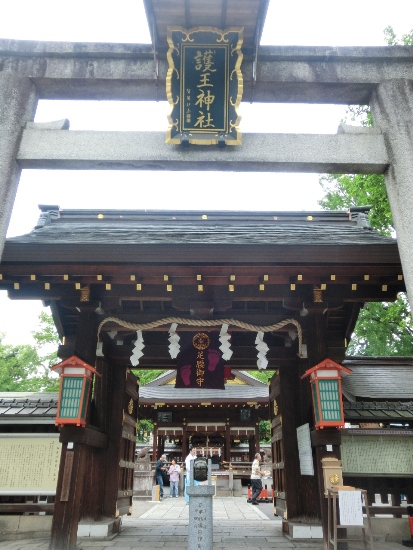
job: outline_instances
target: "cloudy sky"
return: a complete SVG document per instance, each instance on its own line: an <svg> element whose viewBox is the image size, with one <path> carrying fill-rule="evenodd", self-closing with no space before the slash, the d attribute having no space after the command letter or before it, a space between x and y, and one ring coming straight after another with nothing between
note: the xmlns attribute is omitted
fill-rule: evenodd
<svg viewBox="0 0 413 550"><path fill-rule="evenodd" d="M178 173L171 174L122 171L79 172L25 170L22 176L9 229L9 235L23 234L31 230L38 216L37 204L58 204L63 208L155 208L198 209L199 203L191 188L195 177L199 184L208 185L210 202L202 204L205 209L292 210L318 210L317 200L322 196L317 174L303 174L215 175L194 173L190 179ZM345 2L326 0L292 0L288 2L271 0L262 40L263 45L379 46L385 45L383 29L390 24L399 36L413 29L413 3L400 0L385 3L374 0L349 0ZM15 0L4 4L0 21L0 38L60 41L148 43L149 36L141 0ZM167 103L40 101L36 115L37 122L69 118L72 130L166 130ZM340 120L345 116L345 106L276 105L270 111L268 105L242 104L242 132L335 133ZM9 302L5 292L0 292L0 332L5 332L7 341L14 344L28 342L42 304L30 302ZM249 186L252 177L257 184ZM150 179L152 185L144 185Z"/></svg>

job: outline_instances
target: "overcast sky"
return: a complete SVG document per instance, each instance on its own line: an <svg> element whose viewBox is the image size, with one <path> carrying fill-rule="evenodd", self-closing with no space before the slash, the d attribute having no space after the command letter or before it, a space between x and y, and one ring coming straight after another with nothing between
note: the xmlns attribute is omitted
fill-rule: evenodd
<svg viewBox="0 0 413 550"><path fill-rule="evenodd" d="M311 174L191 174L190 178L178 173L153 173L125 171L79 172L25 170L22 176L9 230L9 235L23 234L31 230L38 216L37 204L58 204L62 208L154 208L199 209L201 205L193 187L195 178L199 186L208 186L209 194L202 197L202 209L291 210L318 210L317 200L322 196L317 175ZM382 2L375 0L312 0L293 0L287 1L271 0L261 44L284 45L359 46L381 46L385 44L383 30L388 25L392 25L397 34L408 33L413 27L413 2L402 0ZM149 43L149 38L142 0L16 0L1 3L0 38L61 41ZM69 118L72 130L166 130L167 103L40 101L36 115L37 122ZM276 106L241 104L242 132L334 133L345 114L345 106L327 106L281 105ZM27 342L41 306L38 302L11 302L0 291L0 332L7 332L7 341L14 344Z"/></svg>

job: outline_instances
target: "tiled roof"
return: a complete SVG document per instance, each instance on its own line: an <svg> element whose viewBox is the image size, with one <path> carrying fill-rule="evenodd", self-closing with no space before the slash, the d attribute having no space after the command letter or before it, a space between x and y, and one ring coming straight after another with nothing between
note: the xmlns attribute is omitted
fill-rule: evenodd
<svg viewBox="0 0 413 550"><path fill-rule="evenodd" d="M150 382L146 384L139 389L150 387L158 387L163 385L175 379L176 375L176 370L169 370L162 374ZM268 389L267 385L262 382L253 376L244 371L234 370L232 374L241 381L250 386L258 386L262 388L264 387Z"/></svg>
<svg viewBox="0 0 413 550"><path fill-rule="evenodd" d="M58 393L6 392L0 392L0 424L24 424L28 422L31 424L54 424L57 410Z"/></svg>
<svg viewBox="0 0 413 550"><path fill-rule="evenodd" d="M61 220L37 229L26 235L10 238L6 241L11 244L71 244L75 243L88 244L134 245L181 245L185 244L222 245L297 245L331 245L333 239L335 245L395 244L395 240L373 231L353 225L307 222L287 223L258 221L235 224L208 222L201 224L178 221L172 222L165 222L161 225L141 221L133 223L96 221L74 223Z"/></svg>
<svg viewBox="0 0 413 550"><path fill-rule="evenodd" d="M348 375L343 378L343 393L351 402L357 399L392 400L409 400L413 399L413 358L381 358L367 357L365 358L349 358L342 363L352 370L352 374Z"/></svg>
<svg viewBox="0 0 413 550"><path fill-rule="evenodd" d="M30 234L6 239L2 262L38 261L45 263L60 261L101 262L126 262L139 253L141 261L159 261L159 253L165 261L172 263L201 261L201 262L240 260L238 247L242 248L243 260L248 263L262 262L263 248L267 256L267 261L280 263L317 261L321 252L328 255L328 262L342 264L344 256L349 262L374 261L379 257L381 263L400 263L396 240L383 236L370 228L366 212L322 212L226 212L110 210L60 210L55 206L43 206L41 217L35 229Z"/></svg>
<svg viewBox="0 0 413 550"><path fill-rule="evenodd" d="M146 385L140 388L140 403L147 404L151 404L156 402L171 403L194 403L209 402L223 400L226 402L237 402L256 401L268 403L269 396L267 387L264 383L261 387L257 386L239 385L227 385L224 390L206 389L190 388L178 389L171 385L167 385L155 387Z"/></svg>
<svg viewBox="0 0 413 550"><path fill-rule="evenodd" d="M400 423L411 421L413 420L413 402L362 402L344 402L344 410L345 420L349 422L386 422L390 421Z"/></svg>

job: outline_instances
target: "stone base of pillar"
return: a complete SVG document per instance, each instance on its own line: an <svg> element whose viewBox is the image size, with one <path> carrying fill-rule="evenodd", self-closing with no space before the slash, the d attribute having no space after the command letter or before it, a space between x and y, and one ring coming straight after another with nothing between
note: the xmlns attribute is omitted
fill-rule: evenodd
<svg viewBox="0 0 413 550"><path fill-rule="evenodd" d="M200 485L196 486L187 486L187 493L190 497L189 504L188 544L188 548L203 550L212 550L213 546L213 497L215 493L215 487L211 485Z"/></svg>
<svg viewBox="0 0 413 550"><path fill-rule="evenodd" d="M78 525L77 537L86 538L103 538L110 540L115 537L121 530L122 523L122 519L120 517L115 519L108 519L96 522L85 520L80 521Z"/></svg>

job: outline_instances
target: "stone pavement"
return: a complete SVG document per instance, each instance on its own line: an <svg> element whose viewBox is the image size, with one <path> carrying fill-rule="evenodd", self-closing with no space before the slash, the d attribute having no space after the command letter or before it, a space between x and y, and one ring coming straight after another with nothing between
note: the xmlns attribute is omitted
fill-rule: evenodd
<svg viewBox="0 0 413 550"><path fill-rule="evenodd" d="M187 539L189 508L182 497L172 499L167 497L162 502L158 503L152 501L134 500L133 515L124 517L121 533L109 540L83 538L78 540L77 549L82 550L136 550L140 549L149 550L193 550L187 548ZM214 531L214 549L240 550L247 547L249 550L280 549L322 550L323 546L321 541L307 542L290 541L283 535L281 529L281 520L272 515L272 503L253 506L247 503L245 497L233 498L215 498L213 503ZM0 541L0 550L47 550L49 542L47 539ZM376 541L374 550L400 550L404 548L401 544ZM357 550L363 548L360 543L351 543L348 550Z"/></svg>

